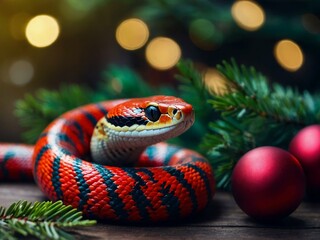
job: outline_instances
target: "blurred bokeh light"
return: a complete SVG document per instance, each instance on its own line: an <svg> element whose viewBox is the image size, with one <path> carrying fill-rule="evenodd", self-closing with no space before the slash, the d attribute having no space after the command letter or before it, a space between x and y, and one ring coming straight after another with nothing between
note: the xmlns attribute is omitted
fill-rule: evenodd
<svg viewBox="0 0 320 240"><path fill-rule="evenodd" d="M256 3L254 1L240 0L241 1L236 1L233 5L231 11L233 17L235 21L239 26L245 30L250 31L254 31L260 28L263 24L265 20L265 15L263 9Z"/></svg>
<svg viewBox="0 0 320 240"><path fill-rule="evenodd" d="M285 69L289 71L297 71L302 65L304 60L303 53L300 47L294 42L290 40L286 39L278 42L275 46L274 52L275 56L276 59L281 66Z"/></svg>
<svg viewBox="0 0 320 240"><path fill-rule="evenodd" d="M226 94L229 90L227 85L226 84L225 77L218 71L214 68L208 68L204 73L203 79L206 87L211 94L220 96Z"/></svg>
<svg viewBox="0 0 320 240"><path fill-rule="evenodd" d="M31 45L35 46L40 48L49 46L55 42L59 35L60 29L60 28L56 19L51 16L45 15L38 15L30 20L27 25L26 28L26 35L27 39Z"/></svg>
<svg viewBox="0 0 320 240"><path fill-rule="evenodd" d="M34 68L32 64L29 61L25 60L17 60L10 66L9 73L10 80L13 84L22 86L30 82L31 81L34 74Z"/></svg>
<svg viewBox="0 0 320 240"><path fill-rule="evenodd" d="M120 46L127 50L135 50L140 48L145 45L148 39L149 35L149 30L147 26L142 20L134 18L130 19L128 19L120 23L121 24L117 27L116 34L116 39Z"/></svg>
<svg viewBox="0 0 320 240"><path fill-rule="evenodd" d="M148 44L146 51L146 58L149 64L156 69L161 70L166 70L171 68L176 65L176 64L179 60L181 56L181 50L178 44L173 40L169 38L165 37L158 37L154 39Z"/></svg>

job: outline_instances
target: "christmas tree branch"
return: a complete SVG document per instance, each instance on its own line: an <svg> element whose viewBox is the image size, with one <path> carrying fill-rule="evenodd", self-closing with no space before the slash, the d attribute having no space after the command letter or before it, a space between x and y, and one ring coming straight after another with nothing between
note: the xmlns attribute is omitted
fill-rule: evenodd
<svg viewBox="0 0 320 240"><path fill-rule="evenodd" d="M20 123L26 130L23 134L23 139L28 143L35 143L41 133L47 125L57 117L69 110L89 103L113 99L140 97L162 93L165 94L174 95L177 93L172 89L167 87L155 88L149 85L134 71L127 67L114 66L109 67L103 74L104 80L99 83L97 88L94 90L87 87L74 84L60 86L59 90L50 90L42 89L38 91L33 95L27 94L24 99L20 100L16 103L16 108L15 113L18 118Z"/></svg>
<svg viewBox="0 0 320 240"><path fill-rule="evenodd" d="M229 92L222 96L218 95L209 100L213 108L221 113L220 119L210 124L211 133L207 134L203 141L202 145L206 150L215 170L218 186L220 188L228 188L232 171L238 159L246 152L256 147L266 145L270 145L287 148L289 142L295 133L304 126L319 122L320 118L316 107L319 106L320 98L307 92L301 94L297 91L289 87L285 88L277 84L271 85L264 76L252 67L248 68L244 66L239 67L233 59L230 63L225 62L216 68L224 75L229 87Z"/></svg>
<svg viewBox="0 0 320 240"><path fill-rule="evenodd" d="M183 60L178 63L177 67L180 74L176 75L176 79L180 82L179 88L181 97L187 101L192 103L195 110L197 114L202 115L200 116L206 115L207 112L204 110L208 110L210 106L207 101L209 94L202 80L202 74L198 71L196 71L194 66L192 62L187 60Z"/></svg>
<svg viewBox="0 0 320 240"><path fill-rule="evenodd" d="M195 142L200 143L204 135L209 129L208 120L212 118L215 112L207 101L210 95L205 86L203 82L203 77L201 73L195 69L193 62L188 60L181 60L177 66L179 73L174 77L179 81L179 85L177 95L193 105L194 111L195 109L196 120L192 128L185 133L179 138L177 138L181 140L177 143L183 146L194 149L198 151L203 150L199 148L198 144L194 144ZM189 141L190 138L194 141Z"/></svg>
<svg viewBox="0 0 320 240"><path fill-rule="evenodd" d="M65 232L63 228L85 226L91 226L97 222L93 220L82 220L82 213L71 207L63 205L61 201L54 202L37 202L33 203L24 201L13 203L9 208L0 207L0 233L1 239L15 240L22 236L24 237L31 236L41 239L45 239L66 240L73 239L72 235Z"/></svg>
<svg viewBox="0 0 320 240"><path fill-rule="evenodd" d="M277 84L270 85L265 77L260 73L256 71L253 67L249 68L244 66L238 67L233 59L230 64L226 62L216 68L229 80L228 84L232 86L233 90L228 94L221 96L216 96L210 102L216 110L221 111L224 116L230 115L237 118L248 117L255 117L260 116L275 121L275 122L302 125L307 125L316 121L316 117L313 105L314 105L312 96L308 94L308 100L296 90L289 87L285 88Z"/></svg>
<svg viewBox="0 0 320 240"><path fill-rule="evenodd" d="M21 126L27 129L23 134L25 141L29 143L34 143L38 138L40 134L48 124L58 116L67 111L74 108L87 103L91 102L93 94L90 89L76 85L62 85L57 91L53 91L42 89L38 91L35 95L27 94L23 100L19 100L16 104L16 110L15 112L19 119Z"/></svg>

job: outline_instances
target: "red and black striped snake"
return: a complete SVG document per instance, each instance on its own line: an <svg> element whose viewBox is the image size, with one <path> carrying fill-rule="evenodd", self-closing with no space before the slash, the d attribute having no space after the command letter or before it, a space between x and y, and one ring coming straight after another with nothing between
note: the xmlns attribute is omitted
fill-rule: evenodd
<svg viewBox="0 0 320 240"><path fill-rule="evenodd" d="M169 96L153 96L153 97L124 100L116 100L87 105L67 112L55 120L43 131L35 146L11 144L0 144L0 180L17 180L33 178L45 195L52 201L61 200L67 205L71 205L80 210L89 218L134 222L147 221L154 222L186 217L203 210L212 198L215 190L215 183L212 169L206 158L191 150L164 143L165 140L179 135L188 129L194 122L194 113L191 105L178 98Z"/></svg>

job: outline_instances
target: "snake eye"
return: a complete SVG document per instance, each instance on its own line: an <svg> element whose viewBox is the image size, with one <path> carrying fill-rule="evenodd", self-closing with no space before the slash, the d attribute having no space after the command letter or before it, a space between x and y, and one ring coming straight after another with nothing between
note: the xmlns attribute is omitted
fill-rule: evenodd
<svg viewBox="0 0 320 240"><path fill-rule="evenodd" d="M161 114L160 110L155 106L151 105L149 106L145 109L145 111L146 117L151 121L155 122L156 121L160 118Z"/></svg>

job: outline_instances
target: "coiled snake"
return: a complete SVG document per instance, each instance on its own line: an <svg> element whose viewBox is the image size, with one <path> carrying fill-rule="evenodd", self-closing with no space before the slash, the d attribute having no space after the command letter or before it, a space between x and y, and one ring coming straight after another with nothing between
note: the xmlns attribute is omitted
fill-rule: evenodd
<svg viewBox="0 0 320 240"><path fill-rule="evenodd" d="M167 96L154 96L147 98L141 98L126 100L116 100L87 105L67 112L52 122L41 135L35 146L8 144L0 144L0 180L15 180L23 178L33 178L45 195L51 200L55 201L61 199L65 204L70 205L82 211L89 218L134 222L145 221L162 221L190 216L204 209L213 196L215 190L213 173L210 165L204 157L194 151L167 144L162 141L179 135L189 128L194 120L194 113L191 105L178 98Z"/></svg>

